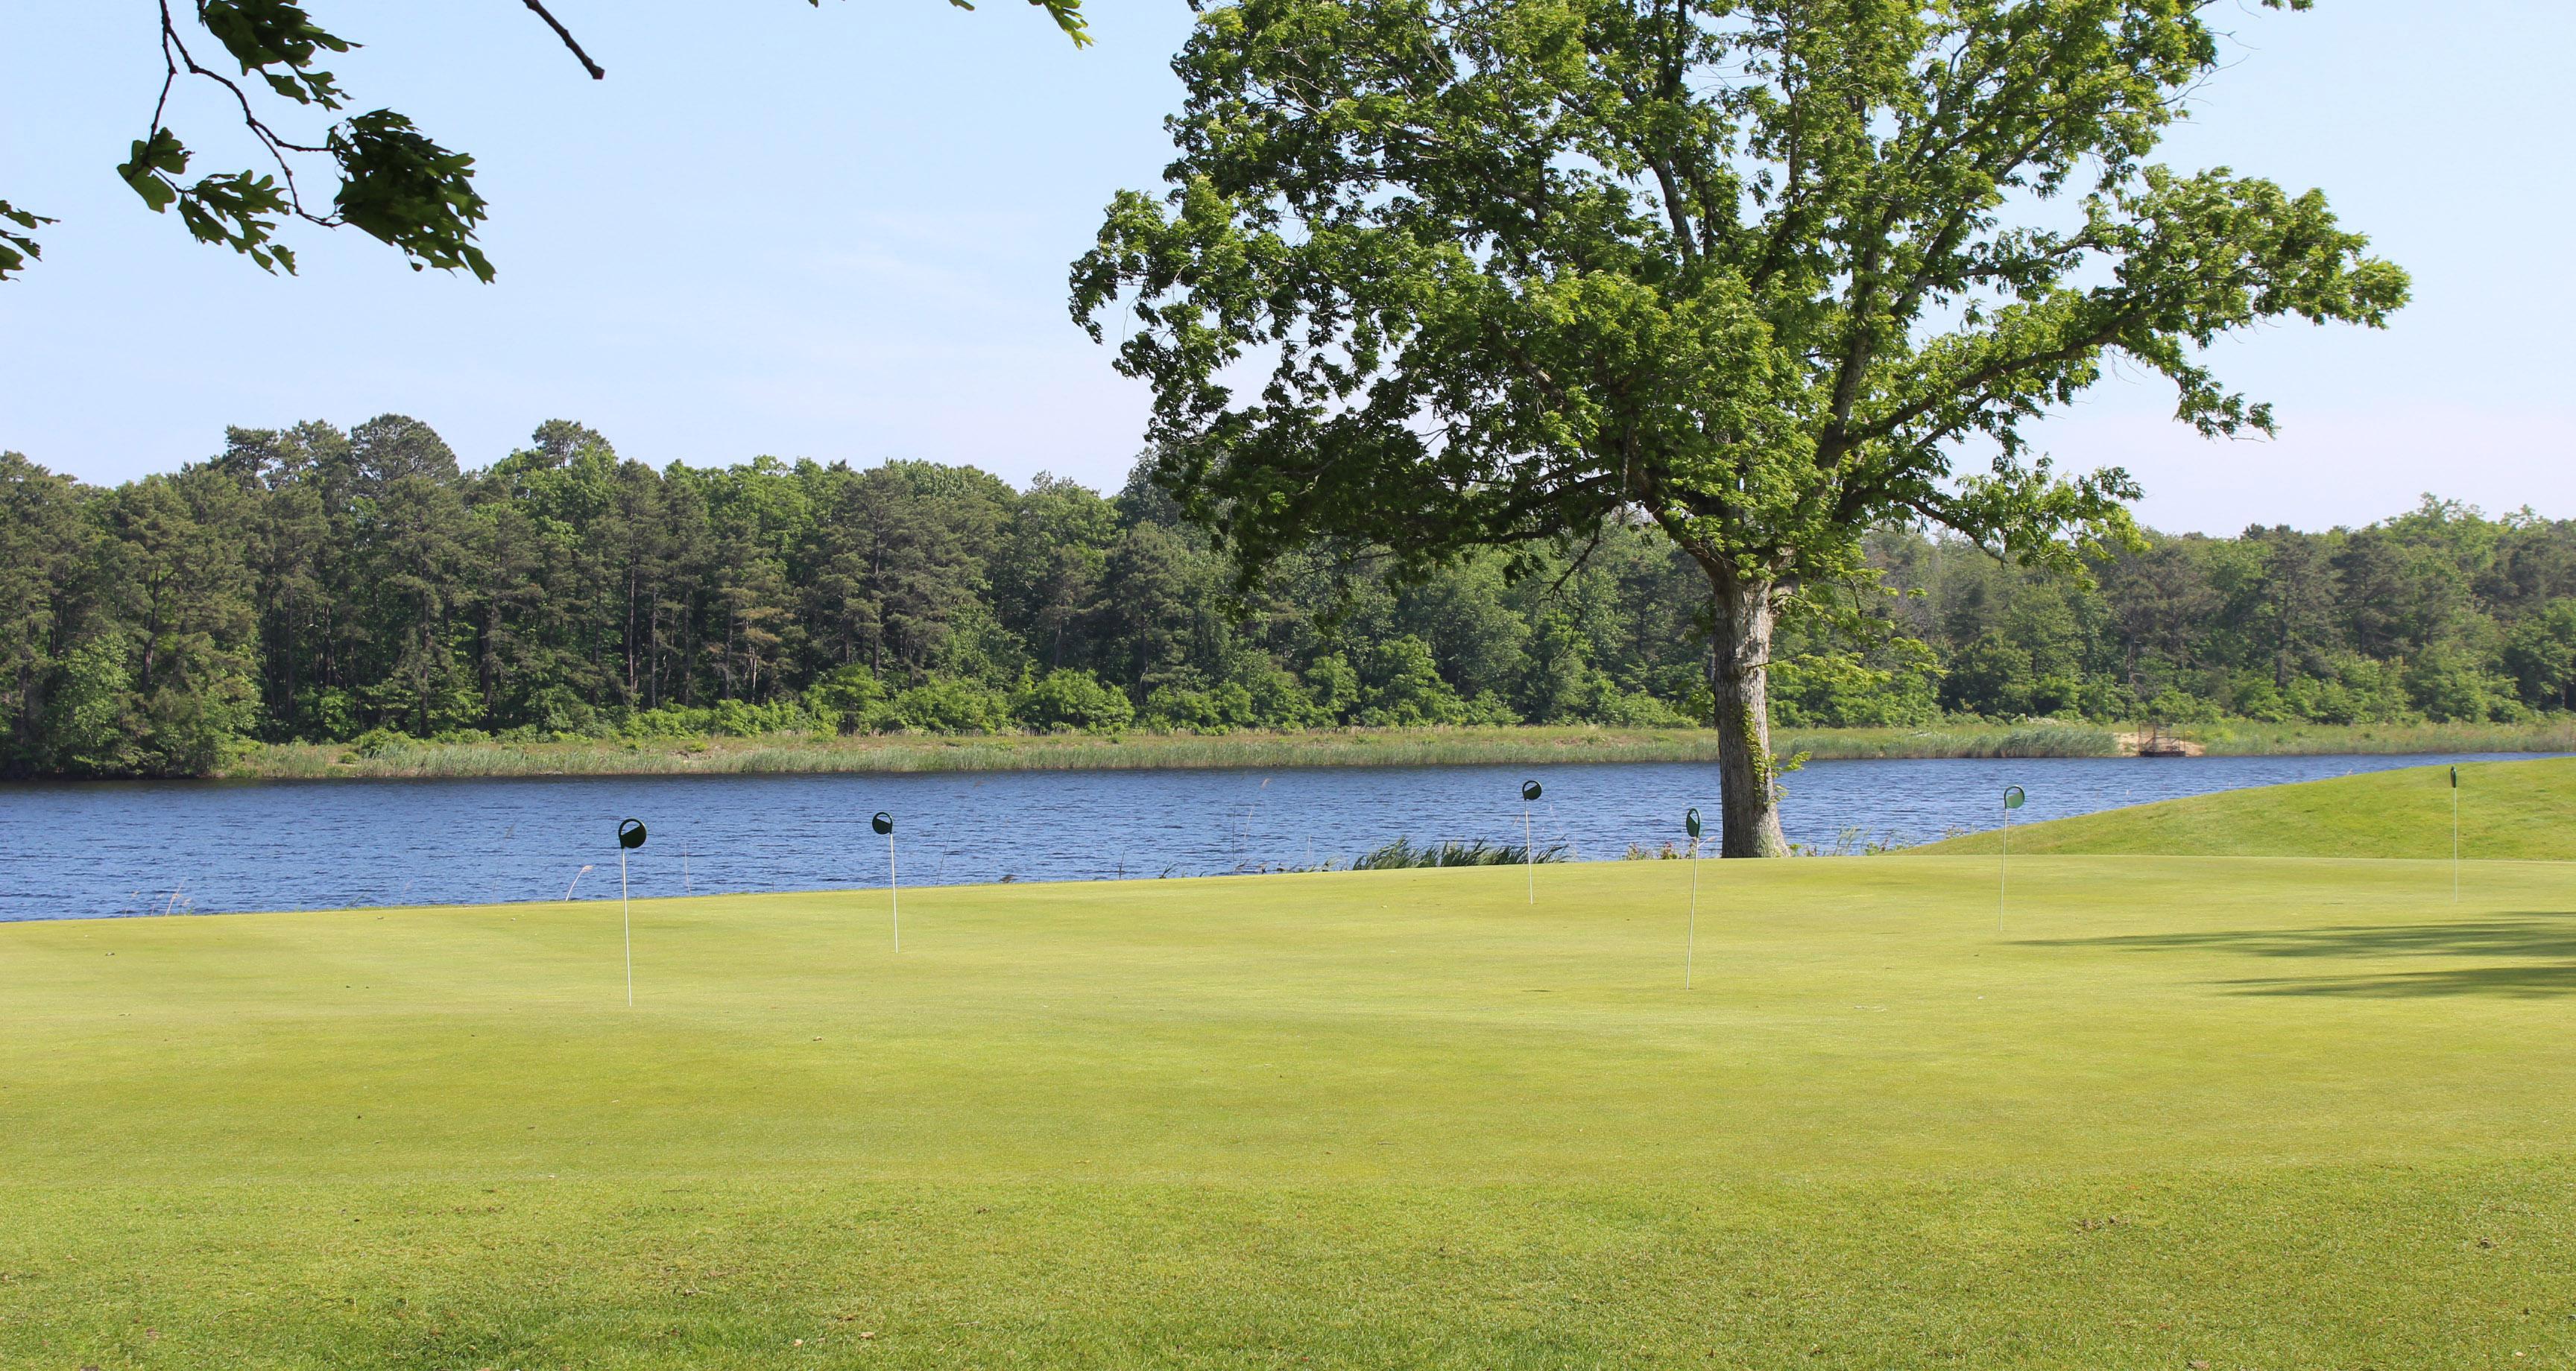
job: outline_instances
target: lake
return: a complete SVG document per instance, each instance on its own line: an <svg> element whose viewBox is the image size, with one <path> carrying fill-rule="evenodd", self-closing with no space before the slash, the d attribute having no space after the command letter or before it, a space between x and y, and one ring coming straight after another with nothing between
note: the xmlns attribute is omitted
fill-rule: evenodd
<svg viewBox="0 0 2576 1371"><path fill-rule="evenodd" d="M616 823L631 815L650 825L650 842L630 860L629 879L637 896L883 885L887 848L868 828L875 811L896 815L899 870L906 884L1182 876L1349 860L1393 838L1519 841L1521 780L1539 778L1545 793L1528 815L1537 842L1592 861L1681 839L1682 811L1697 805L1716 834L1715 770L1708 765L1630 763L1400 768L373 781L28 784L0 787L0 921L141 914L542 900L617 897ZM2491 756L2020 760L1966 759L1816 762L1786 778L1785 824L1792 842L1829 851L1863 840L1917 842L1996 824L2004 785L2026 787L2022 823L2219 790Z"/></svg>

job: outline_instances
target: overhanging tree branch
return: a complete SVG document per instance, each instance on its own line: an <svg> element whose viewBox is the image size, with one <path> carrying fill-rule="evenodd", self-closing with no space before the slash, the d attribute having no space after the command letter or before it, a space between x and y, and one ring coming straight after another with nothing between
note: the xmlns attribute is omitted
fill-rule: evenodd
<svg viewBox="0 0 2576 1371"><path fill-rule="evenodd" d="M541 0L522 0L527 8L539 16L555 33L594 80L604 80L606 71L589 56L567 27L548 10Z"/></svg>

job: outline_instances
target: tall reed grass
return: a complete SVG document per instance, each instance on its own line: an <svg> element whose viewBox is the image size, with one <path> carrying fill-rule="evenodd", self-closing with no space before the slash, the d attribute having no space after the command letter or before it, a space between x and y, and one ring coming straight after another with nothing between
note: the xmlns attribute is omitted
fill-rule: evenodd
<svg viewBox="0 0 2576 1371"><path fill-rule="evenodd" d="M1361 856L1352 863L1351 870L1376 870L1474 866L1506 866L1530 863L1556 863L1566 861L1566 849L1560 845L1538 848L1535 853L1524 845L1488 842L1482 839L1463 842L1454 840L1418 846L1401 837Z"/></svg>
<svg viewBox="0 0 2576 1371"><path fill-rule="evenodd" d="M231 773L252 778L447 778L628 775L882 773L1544 764L1563 762L1715 762L1718 736L1711 729L1509 728L1318 730L1298 733L932 736L773 736L504 744L391 741L360 752L344 745L284 744L261 747ZM2576 752L2576 720L2529 725L2272 725L2239 722L2189 727L2180 734L2215 755L2477 752ZM2009 725L1947 725L1918 729L1780 729L1773 734L1776 754L1818 761L1903 758L2104 757L2122 753L2121 735L2084 722L2034 721Z"/></svg>
<svg viewBox="0 0 2576 1371"><path fill-rule="evenodd" d="M296 744L266 746L246 761L239 774L269 778L367 777L394 778L875 772L879 773L1440 765L1582 761L1714 761L1717 735L1698 729L1499 728L1487 729L1346 730L1206 736L1177 734L817 737L798 735L751 738L503 744L391 743L364 755L340 746Z"/></svg>
<svg viewBox="0 0 2576 1371"><path fill-rule="evenodd" d="M2038 721L2012 725L1974 725L1925 728L1774 730L1774 751L1786 757L1805 753L1810 760L1847 760L1912 758L2100 757L2120 754L2119 736L2107 729L2086 723Z"/></svg>
<svg viewBox="0 0 2576 1371"><path fill-rule="evenodd" d="M2576 753L2576 719L2560 718L2524 724L2493 723L2316 725L2233 721L2184 727L2177 732L2183 739L2201 744L2208 755L2299 755L2344 754L2403 755L2472 752L2533 753Z"/></svg>

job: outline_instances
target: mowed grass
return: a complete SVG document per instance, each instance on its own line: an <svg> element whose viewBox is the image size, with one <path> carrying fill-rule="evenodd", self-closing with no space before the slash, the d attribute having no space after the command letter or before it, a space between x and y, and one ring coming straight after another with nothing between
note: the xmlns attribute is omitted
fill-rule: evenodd
<svg viewBox="0 0 2576 1371"><path fill-rule="evenodd" d="M2362 857L2448 859L2452 852L2453 794L2448 766L2428 766L2217 793L2014 827L2008 840L2013 854ZM2459 850L2468 859L2576 860L2576 757L2460 765L2457 799ZM1953 854L1998 852L2005 836L1990 830L1912 849L1908 853ZM2186 762L2141 761L2141 766L2190 765Z"/></svg>
<svg viewBox="0 0 2576 1371"><path fill-rule="evenodd" d="M2474 863L2454 904L2447 863L2057 858L2017 861L2001 932L1991 858L1704 864L1694 990L1681 989L1686 864L1612 863L1522 870L1462 869L908 892L898 956L881 892L638 903L635 1008L626 1008L614 903L0 925L0 1367L212 1367L2544 1367L2576 1354L2576 867Z"/></svg>

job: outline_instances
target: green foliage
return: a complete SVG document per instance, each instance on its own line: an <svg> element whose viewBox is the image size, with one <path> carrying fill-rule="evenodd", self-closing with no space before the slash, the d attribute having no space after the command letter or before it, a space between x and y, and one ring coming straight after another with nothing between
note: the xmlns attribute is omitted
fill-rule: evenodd
<svg viewBox="0 0 2576 1371"><path fill-rule="evenodd" d="M320 52L345 53L354 45L316 26L302 7L287 0L199 0L196 17L238 62L243 73L259 72L278 95L300 104L314 104L326 109L340 108L344 97L331 73L312 66Z"/></svg>
<svg viewBox="0 0 2576 1371"><path fill-rule="evenodd" d="M883 716L886 727L931 733L989 733L1003 728L1009 720L1008 700L1001 692L975 682L951 678L935 678L897 693L886 705Z"/></svg>
<svg viewBox="0 0 2576 1371"><path fill-rule="evenodd" d="M615 725L615 735L636 739L665 739L709 736L750 737L807 731L830 722L798 700L788 699L757 705L740 700L724 700L705 707L664 707L632 713ZM541 739L589 736L591 728L587 726L529 730Z"/></svg>
<svg viewBox="0 0 2576 1371"><path fill-rule="evenodd" d="M1031 5L1043 9L1077 46L1087 46L1093 41L1088 33L1087 20L1080 12L1080 0L1028 0ZM973 10L976 6L969 0L948 0L955 8ZM809 0L809 3L819 7L820 0Z"/></svg>
<svg viewBox="0 0 2576 1371"><path fill-rule="evenodd" d="M783 732L802 731L811 726L812 718L794 700L781 700L758 706L738 699L718 701L709 711L705 732L723 736L750 737Z"/></svg>
<svg viewBox="0 0 2576 1371"><path fill-rule="evenodd" d="M817 718L843 733L859 731L875 718L886 696L884 687L874 672L864 664L855 662L843 665L823 675L806 693L806 705Z"/></svg>
<svg viewBox="0 0 2576 1371"><path fill-rule="evenodd" d="M326 146L341 169L341 184L334 201L338 219L402 251L415 269L466 270L485 283L494 280L494 269L474 241L475 227L487 217L486 203L472 185L472 157L445 149L419 133L407 116L381 110L353 117L332 130Z"/></svg>
<svg viewBox="0 0 2576 1371"><path fill-rule="evenodd" d="M1580 561L1535 551L1541 574L1511 579L1499 554L1475 554L1410 581L1314 555L1281 562L1266 587L1238 594L1233 561L1140 482L1114 499L1048 478L1021 492L970 468L899 462L867 471L762 458L730 469L644 468L584 426L551 420L519 451L474 472L417 420L385 415L348 429L233 430L217 460L112 489L89 488L0 453L0 768L12 774L197 774L224 769L250 740L340 742L369 733L516 744L811 733L1231 733L1348 727L1468 728L1518 723L1662 730L1713 721L1705 578L1658 528L1616 526ZM1945 729L1998 739L2029 718L2038 749L2098 751L2125 721L2505 725L2567 710L2576 654L2576 525L2434 503L2365 529L2155 539L2097 560L2085 580L2003 561L1964 541L1897 527L1872 534L1859 576L1784 618L1773 645L1772 716L1795 729Z"/></svg>
<svg viewBox="0 0 2576 1371"><path fill-rule="evenodd" d="M1124 693L1104 684L1088 670L1056 669L1040 677L1027 677L1009 699L1008 716L1021 727L1042 732L1062 731L1112 733L1128 726L1136 717L1135 707Z"/></svg>
<svg viewBox="0 0 2576 1371"><path fill-rule="evenodd" d="M1775 611L1795 587L1838 582L1860 569L1868 534L1894 521L1926 521L2023 564L2075 569L2083 548L2131 540L2126 472L2061 473L2029 453L2024 429L2126 360L2173 382L2178 418L2210 436L2272 430L2271 410L2221 383L2206 364L2214 339L2277 318L2380 324L2407 299L2408 278L2337 223L2322 197L2220 169L2184 175L2147 159L2221 59L2204 7L2165 0L1899 5L1582 0L1537 7L1466 0L1240 0L1211 8L1174 64L1185 88L1163 197L1122 192L1071 277L1071 312L1100 341L1118 324L1117 369L1152 386L1156 482L1235 551L1246 583L1317 542L1382 550L1403 574L1423 575L1480 548L1514 549L1514 567L1650 520L1702 571L1714 622L1710 713L1748 758L1768 751L1761 698ZM2079 677L1995 645L1971 704L2000 711L2084 708ZM1743 765L1721 769L1729 856L1781 851L1772 798ZM1544 653L1539 719L1586 691L1577 649Z"/></svg>
<svg viewBox="0 0 2576 1371"><path fill-rule="evenodd" d="M1151 727L1199 733L1219 733L1255 726L1258 721L1249 692L1239 684L1229 682L1206 688L1197 688L1168 681L1153 688L1138 715L1139 721Z"/></svg>
<svg viewBox="0 0 2576 1371"><path fill-rule="evenodd" d="M252 748L248 734L256 719L252 684L242 675L228 673L195 683L165 677L162 686L144 697L137 771L154 776L187 777L220 774Z"/></svg>
<svg viewBox="0 0 2576 1371"><path fill-rule="evenodd" d="M1366 703L1357 721L1373 727L1406 727L1510 724L1519 720L1509 706L1489 690L1467 699L1445 680L1427 643L1409 633L1375 645L1368 658Z"/></svg>
<svg viewBox="0 0 2576 1371"><path fill-rule="evenodd" d="M2576 598L2552 600L2540 615L2516 624L2506 635L2498 664L2511 680L2523 704L2535 709L2563 709L2576 700L2576 630Z"/></svg>
<svg viewBox="0 0 2576 1371"><path fill-rule="evenodd" d="M234 248L265 270L295 270L292 251L271 241L280 217L295 212L295 205L273 176L246 171L210 174L184 186L176 178L184 174L191 156L171 130L156 127L147 138L133 141L129 159L117 168L119 175L156 214L176 206L186 228L197 241Z"/></svg>
<svg viewBox="0 0 2576 1371"><path fill-rule="evenodd" d="M17 208L4 199L0 199L0 281L4 281L24 268L28 260L41 258L41 246L29 235L40 225L57 221Z"/></svg>
<svg viewBox="0 0 2576 1371"><path fill-rule="evenodd" d="M2435 722L2517 722L2527 717L2527 709L2515 698L2513 683L2500 672L2486 669L2475 656L2456 645L2444 643L2430 647L2407 666L2403 682L2411 702L2424 717Z"/></svg>
<svg viewBox="0 0 2576 1371"><path fill-rule="evenodd" d="M50 702L44 753L48 770L72 776L118 776L135 774L143 770L130 713L135 707L132 676L125 665L129 649L121 637L111 635L87 641L74 648L65 663Z"/></svg>
<svg viewBox="0 0 2576 1371"><path fill-rule="evenodd" d="M359 757L373 759L401 750L416 741L398 730L381 726L367 731L350 742L350 752Z"/></svg>
<svg viewBox="0 0 2576 1371"><path fill-rule="evenodd" d="M1942 716L1935 695L1936 682L1943 679L1930 662L1918 658L1904 670L1879 668L1854 652L1830 649L1777 663L1771 675L1771 698L1774 722L1789 726L1882 727L1930 725ZM1973 664L1961 663L1963 670L1974 670Z"/></svg>
<svg viewBox="0 0 2576 1371"><path fill-rule="evenodd" d="M1849 672L1928 673L1945 711L1996 719L2045 716L2197 723L2234 717L2278 723L2367 724L2421 720L2514 723L2567 704L2564 661L2576 660L2576 609L2555 608L2576 586L2576 529L2520 513L2493 520L2468 507L2428 499L2417 511L2364 528L2313 534L2259 527L2235 539L2150 537L2141 547L2105 554L2087 581L2011 567L1967 545L1894 530L1873 536L1868 567L1886 594L1864 597L1857 620L1797 622L1784 631L1774 702L1800 725L1876 722L1851 702L1867 698ZM1824 691L1819 669L1829 661L1858 690Z"/></svg>
<svg viewBox="0 0 2576 1371"><path fill-rule="evenodd" d="M1626 691L1607 686L1592 705L1591 717L1606 725L1634 728L1679 728L1697 726L1701 721L1687 710L1647 693ZM1491 706L1487 721L1498 724L1516 722L1497 700Z"/></svg>
<svg viewBox="0 0 2576 1371"><path fill-rule="evenodd" d="M1363 690L1358 673L1342 652L1332 652L1319 657L1308 667L1306 682L1320 722L1346 724L1355 722L1363 706Z"/></svg>

